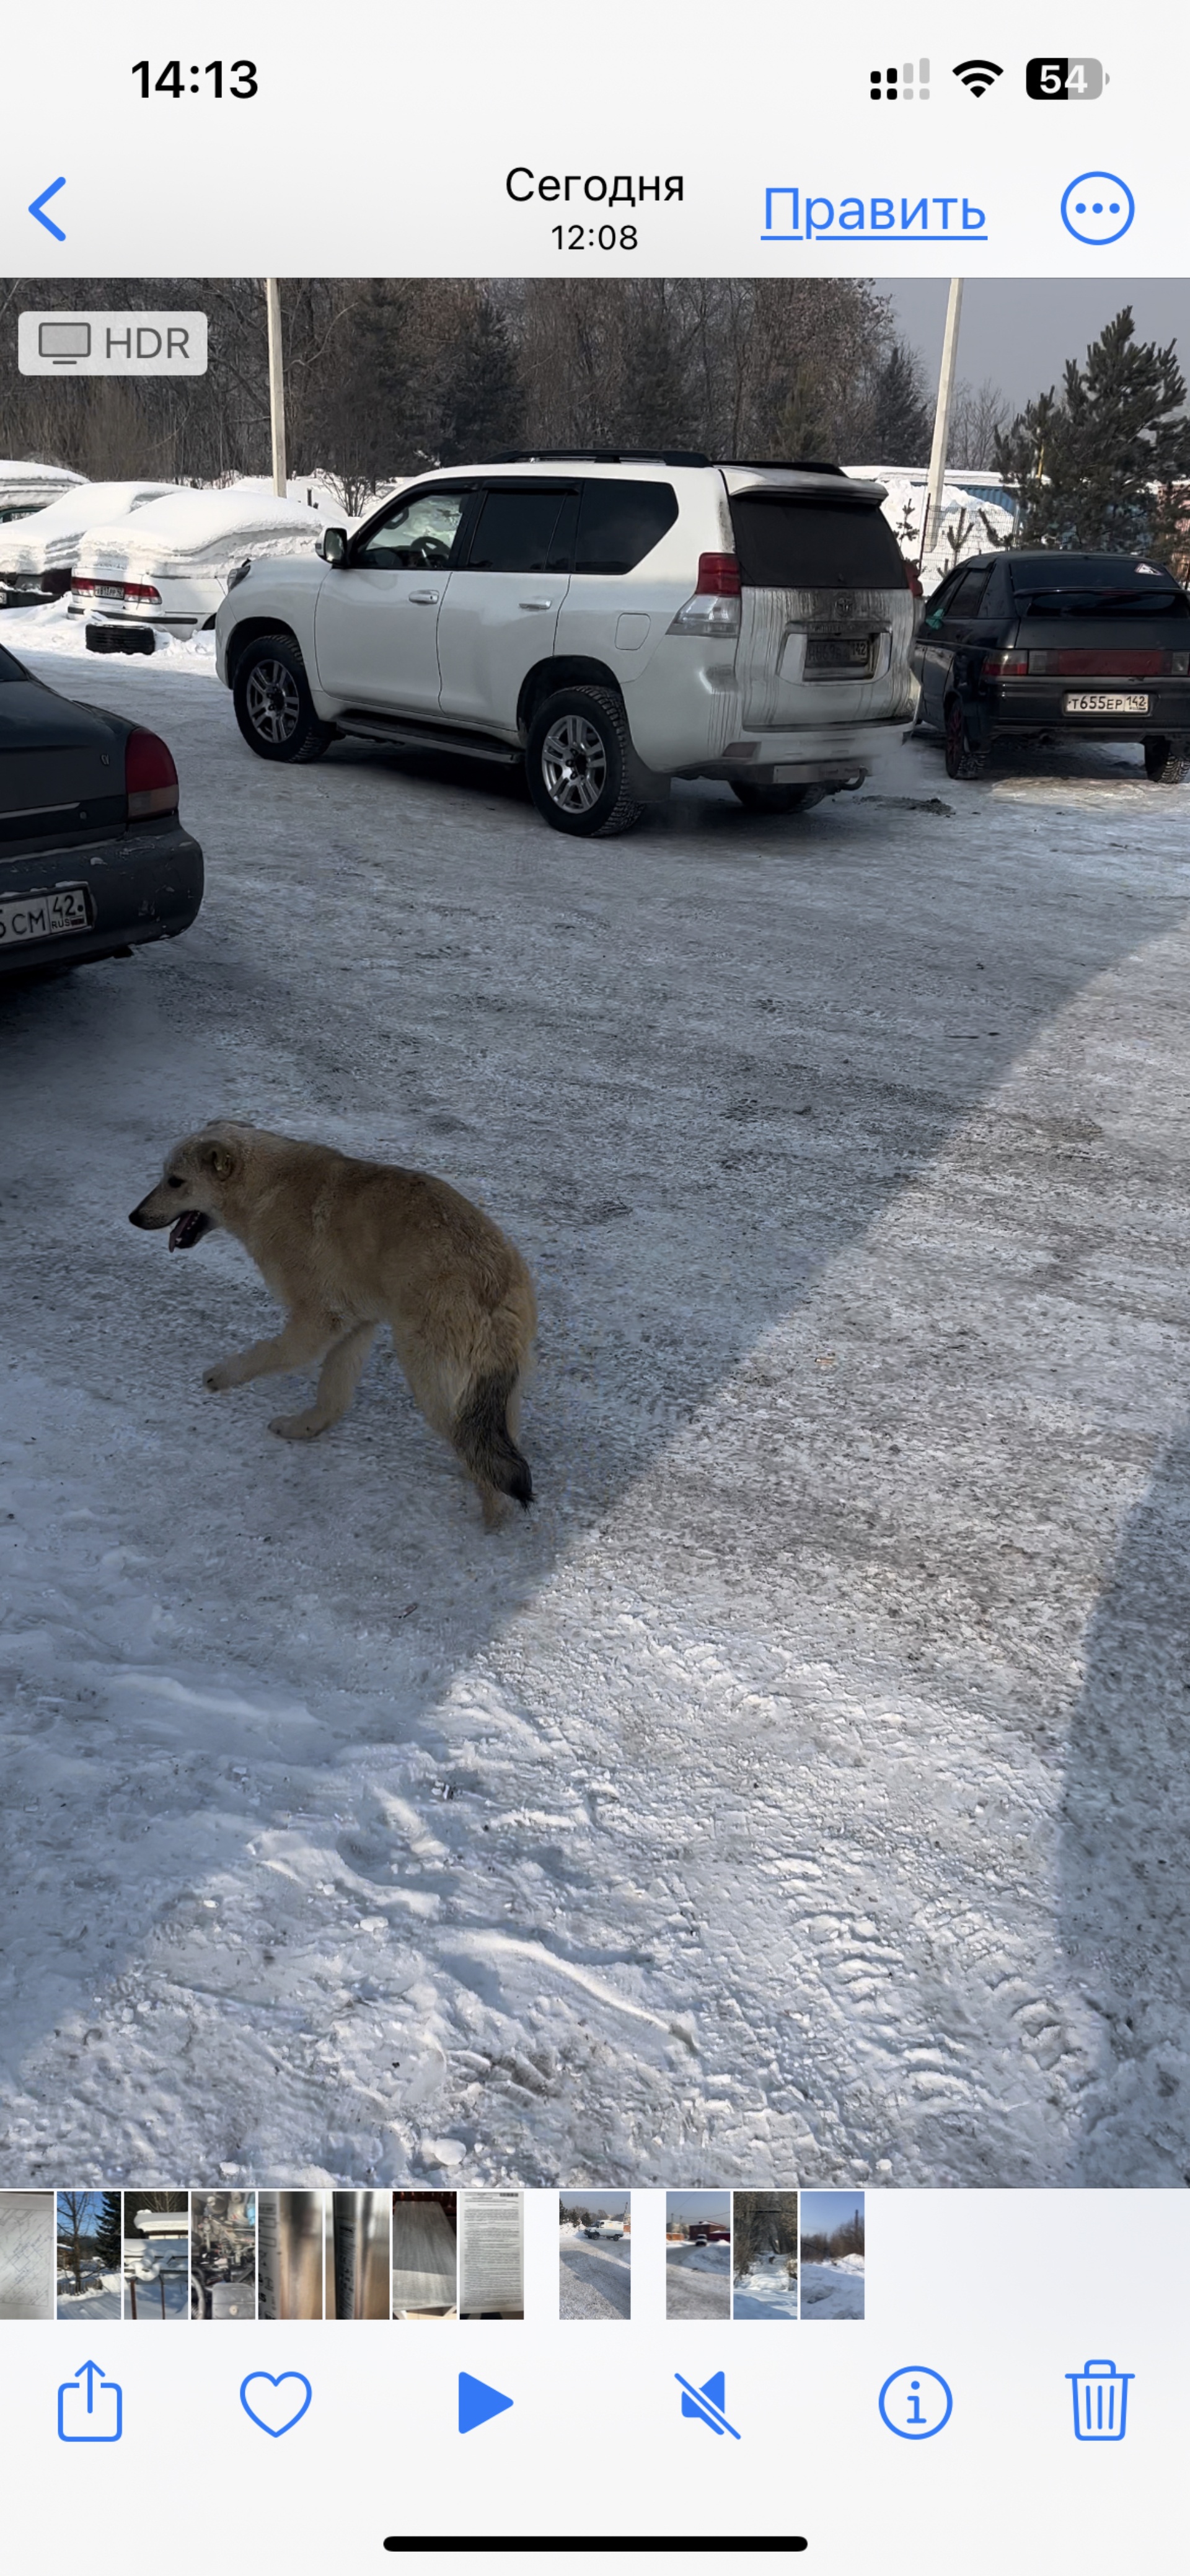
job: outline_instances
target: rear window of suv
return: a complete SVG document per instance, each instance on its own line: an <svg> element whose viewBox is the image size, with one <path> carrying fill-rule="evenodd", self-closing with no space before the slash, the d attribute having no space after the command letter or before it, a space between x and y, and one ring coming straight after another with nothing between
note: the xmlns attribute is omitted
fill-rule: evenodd
<svg viewBox="0 0 1190 2576"><path fill-rule="evenodd" d="M658 482L608 479L583 483L573 566L576 574L622 575L634 569L676 522L679 504L672 486Z"/></svg>
<svg viewBox="0 0 1190 2576"><path fill-rule="evenodd" d="M891 528L877 505L830 497L746 493L731 495L730 508L742 583L747 587L786 589L841 586L852 588L903 589L908 585L904 564Z"/></svg>

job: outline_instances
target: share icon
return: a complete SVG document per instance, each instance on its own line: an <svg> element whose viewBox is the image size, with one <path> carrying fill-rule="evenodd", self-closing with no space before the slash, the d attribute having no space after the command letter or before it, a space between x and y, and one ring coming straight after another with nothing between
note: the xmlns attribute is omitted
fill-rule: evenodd
<svg viewBox="0 0 1190 2576"><path fill-rule="evenodd" d="M721 2371L714 2374L699 2388L694 2387L678 2373L674 2374L684 2392L681 2402L682 2416L700 2419L719 2435L728 2432L737 2440L742 2437L725 2415L725 2374Z"/></svg>

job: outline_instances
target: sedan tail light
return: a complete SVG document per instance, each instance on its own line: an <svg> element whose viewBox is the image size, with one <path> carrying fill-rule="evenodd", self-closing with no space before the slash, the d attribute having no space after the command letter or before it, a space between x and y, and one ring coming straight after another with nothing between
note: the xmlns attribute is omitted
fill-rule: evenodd
<svg viewBox="0 0 1190 2576"><path fill-rule="evenodd" d="M740 629L741 576L738 561L734 553L700 553L696 592L673 618L668 631L672 634L700 635L724 638L738 636Z"/></svg>
<svg viewBox="0 0 1190 2576"><path fill-rule="evenodd" d="M138 728L127 737L125 752L125 788L130 821L177 810L179 798L178 778L175 765L168 747L158 736Z"/></svg>
<svg viewBox="0 0 1190 2576"><path fill-rule="evenodd" d="M985 676L997 678L1027 676L1030 668L1030 655L1023 651L996 650L988 652L983 657L983 671Z"/></svg>
<svg viewBox="0 0 1190 2576"><path fill-rule="evenodd" d="M124 600L141 601L157 605L161 605L161 593L154 585L130 582L102 582L95 578L73 575L71 587L75 593L88 596L119 594Z"/></svg>
<svg viewBox="0 0 1190 2576"><path fill-rule="evenodd" d="M1158 647L1109 646L1089 648L1032 648L1028 654L1029 672L1047 676L1114 679L1148 678L1162 676L1185 676L1190 665L1190 655Z"/></svg>

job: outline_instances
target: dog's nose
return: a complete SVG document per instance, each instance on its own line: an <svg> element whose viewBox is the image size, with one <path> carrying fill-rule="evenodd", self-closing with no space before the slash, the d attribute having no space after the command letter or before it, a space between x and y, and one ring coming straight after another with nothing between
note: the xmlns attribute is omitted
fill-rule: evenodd
<svg viewBox="0 0 1190 2576"><path fill-rule="evenodd" d="M135 1226L143 1228L147 1222L142 1210L145 1203L141 1202L129 1215L129 1222Z"/></svg>

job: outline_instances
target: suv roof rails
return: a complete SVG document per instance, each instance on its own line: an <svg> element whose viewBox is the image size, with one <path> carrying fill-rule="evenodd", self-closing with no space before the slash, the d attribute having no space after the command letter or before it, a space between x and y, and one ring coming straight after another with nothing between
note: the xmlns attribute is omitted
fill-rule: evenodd
<svg viewBox="0 0 1190 2576"><path fill-rule="evenodd" d="M629 450L621 448L554 449L538 448L498 452L491 458L491 463L590 462L618 464L644 462L699 468L708 466L712 460L702 452L671 450Z"/></svg>

